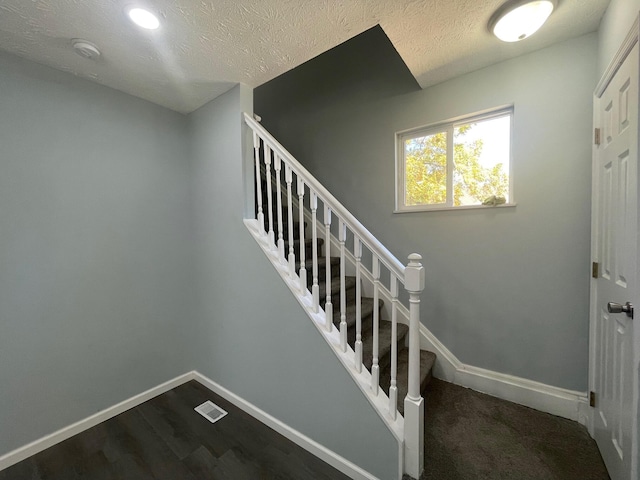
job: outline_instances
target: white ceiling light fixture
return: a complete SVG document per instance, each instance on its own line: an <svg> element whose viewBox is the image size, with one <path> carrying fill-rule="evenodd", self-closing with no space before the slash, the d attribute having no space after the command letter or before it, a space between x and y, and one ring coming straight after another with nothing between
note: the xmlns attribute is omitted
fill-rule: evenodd
<svg viewBox="0 0 640 480"><path fill-rule="evenodd" d="M557 4L557 0L510 0L497 10L491 18L488 25L490 31L501 40L507 42L516 42L527 38L536 32L544 24L555 8Z"/></svg>
<svg viewBox="0 0 640 480"><path fill-rule="evenodd" d="M76 53L85 58L95 60L100 57L101 53L96 45L88 41L83 39L76 38L71 40L72 47Z"/></svg>
<svg viewBox="0 0 640 480"><path fill-rule="evenodd" d="M160 22L157 16L150 11L146 9L139 7L135 6L127 7L126 12L129 18L137 25L145 29L152 30L158 29L160 26Z"/></svg>

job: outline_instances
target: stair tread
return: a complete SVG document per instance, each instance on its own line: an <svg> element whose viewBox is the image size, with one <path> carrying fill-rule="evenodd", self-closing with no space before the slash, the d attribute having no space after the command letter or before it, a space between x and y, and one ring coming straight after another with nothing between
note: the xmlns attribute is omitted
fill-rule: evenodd
<svg viewBox="0 0 640 480"><path fill-rule="evenodd" d="M352 344L355 337L355 325L357 317L356 316L356 304L352 300L351 302L347 302L345 312L347 327L349 329L348 334L350 338L350 343ZM362 325L364 326L369 321L374 309L374 303L373 298L365 297L361 297L361 316L364 321ZM340 321L340 305L338 301L337 303L333 305L333 318L335 326L339 329ZM383 301L379 299L379 308L383 307Z"/></svg>
<svg viewBox="0 0 640 480"><path fill-rule="evenodd" d="M326 257L327 256L323 255L318 257L318 270L324 270L326 266ZM313 265L313 259L307 258L305 260L305 268L308 272L312 271ZM331 256L330 261L332 268L339 266L340 262L340 257L335 257Z"/></svg>
<svg viewBox="0 0 640 480"><path fill-rule="evenodd" d="M305 238L305 244L306 246L310 246L313 244L313 240L310 238ZM324 239L322 238L317 238L318 245L319 249L318 251L320 251L320 247L324 244ZM294 246L298 246L300 243L300 238L295 236L294 241ZM286 246L288 247L289 242L287 238L283 237ZM277 232L273 232L276 233L277 236ZM320 257L319 255L319 259L320 261Z"/></svg>
<svg viewBox="0 0 640 480"><path fill-rule="evenodd" d="M391 338L392 322L384 320L379 320L378 358L378 365L387 365L391 350ZM373 330L370 328L363 331L362 336L363 365L370 371L373 361ZM408 326L398 323L397 326L397 342L401 343L408 330Z"/></svg>
<svg viewBox="0 0 640 480"><path fill-rule="evenodd" d="M397 376L396 383L397 387L398 411L403 415L404 409L404 400L408 391L408 350L406 348L398 352L397 367ZM437 356L432 352L424 350L420 350L420 391L423 393L432 377L432 370ZM390 383L390 365L384 369L380 376L380 386L388 395Z"/></svg>
<svg viewBox="0 0 640 480"><path fill-rule="evenodd" d="M296 237L299 235L299 231L300 221L294 220L293 224L294 230L293 232ZM288 221L283 218L283 233L288 233ZM269 214L265 213L265 218L264 227L268 231L269 226L269 222L268 215ZM276 233L278 229L277 216L274 216L274 230ZM308 225L306 221L304 222L305 230L306 231L307 224Z"/></svg>
<svg viewBox="0 0 640 480"><path fill-rule="evenodd" d="M334 301L339 299L341 283L340 276L336 277L333 277L331 283L331 287L332 304ZM345 292L355 288L356 282L356 278L353 276L345 276ZM324 281L319 280L319 298L321 303L325 302L327 291Z"/></svg>

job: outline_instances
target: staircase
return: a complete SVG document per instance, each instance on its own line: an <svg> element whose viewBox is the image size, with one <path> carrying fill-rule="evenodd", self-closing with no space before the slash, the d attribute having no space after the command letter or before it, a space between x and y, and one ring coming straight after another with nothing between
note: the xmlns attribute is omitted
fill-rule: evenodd
<svg viewBox="0 0 640 480"><path fill-rule="evenodd" d="M418 254L411 254L408 265L404 266L383 246L252 117L245 113L244 119L253 140L255 215L244 222L298 300L385 423L403 447L401 471L415 478L421 475L423 464L423 401L421 394L429 383L436 357L433 353L420 349L419 316L419 296L424 286L424 271ZM409 297L408 309L401 299L399 285L404 285ZM318 210L322 211L322 222L318 217Z"/></svg>
<svg viewBox="0 0 640 480"><path fill-rule="evenodd" d="M380 387L388 397L391 381L391 368L392 332L393 326L391 321L383 316L384 300L378 300L379 327L378 365L380 370ZM371 373L373 362L373 336L374 298L361 296L361 314L362 328L361 333L363 366ZM397 355L397 398L404 398L408 390L408 349L406 345L409 328L406 324L398 323L396 341ZM356 332L356 277L347 275L345 281L347 343L355 352ZM333 325L339 330L340 324L341 285L340 280L340 257L330 255L330 281ZM318 257L319 299L320 307L324 310L326 303L327 288L326 269L326 257L323 252L324 239L317 238ZM434 353L420 349L420 392L423 393L432 377L432 368L436 358ZM312 258L312 240L308 239L306 243L306 258ZM263 176L263 204L267 205L266 190L266 182ZM304 268L308 271L312 271L312 260L306 260ZM401 401L396 407L401 416L404 412L404 406ZM307 276L307 287L310 292L312 286L312 276ZM294 220L294 232L299 232L300 222ZM294 241L295 251L299 248L299 235ZM285 220L282 230L287 231L288 225ZM289 247L289 242L285 240L285 252ZM306 221L303 227L307 233L308 225ZM263 227L268 231L268 219ZM300 272L299 266L296 271Z"/></svg>

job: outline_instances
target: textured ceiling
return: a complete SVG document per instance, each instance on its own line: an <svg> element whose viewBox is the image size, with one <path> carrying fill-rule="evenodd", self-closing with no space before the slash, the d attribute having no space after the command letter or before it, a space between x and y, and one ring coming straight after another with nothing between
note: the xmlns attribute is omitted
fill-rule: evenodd
<svg viewBox="0 0 640 480"><path fill-rule="evenodd" d="M570 38L596 30L610 0L561 0L550 20L538 34L517 44L504 44L488 33L485 25L502 0L142 0L0 0L0 49L74 74L184 113L192 111L240 82L256 87L339 44L379 23L421 86L426 87L467 72ZM132 4L145 6L160 13L163 25L157 31L144 31L129 23L123 9ZM103 55L97 60L85 59L71 49L72 38L81 38L97 44Z"/></svg>

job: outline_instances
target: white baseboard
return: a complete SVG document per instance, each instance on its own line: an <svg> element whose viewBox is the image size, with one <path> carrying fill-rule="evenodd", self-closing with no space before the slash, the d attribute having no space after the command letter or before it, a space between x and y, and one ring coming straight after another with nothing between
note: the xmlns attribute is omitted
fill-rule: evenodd
<svg viewBox="0 0 640 480"><path fill-rule="evenodd" d="M435 352L437 357L433 372L434 377L487 394L541 411L573 420L587 426L591 414L586 392L571 391L522 378L483 369L464 364L431 333L425 326L421 323L421 348ZM403 304L398 304L399 322L408 324L409 312ZM363 266L362 271L363 283L373 284L373 275ZM385 287L381 286L380 292L386 306L391 304L391 295ZM336 238L331 236L332 250L339 251L340 246ZM348 264L355 264L355 258L348 250L345 255ZM318 231L322 232L325 226L318 220ZM307 221L312 222L310 214L305 210Z"/></svg>
<svg viewBox="0 0 640 480"><path fill-rule="evenodd" d="M193 379L194 377L193 372L189 372L132 397L75 423L43 437L37 440L4 455L0 456L0 471L9 467L54 445L120 414L176 387Z"/></svg>
<svg viewBox="0 0 640 480"><path fill-rule="evenodd" d="M378 478L341 456L313 440L279 420L242 398L201 374L197 372L192 372L195 380L235 405L247 413L271 428L288 439L335 468L351 478L357 480L378 480Z"/></svg>
<svg viewBox="0 0 640 480"><path fill-rule="evenodd" d="M329 449L311 439L196 371L191 371L141 393L75 423L8 453L0 457L0 471L90 428L95 426L170 390L191 380L195 380L301 447L351 478L358 480L378 480L375 476Z"/></svg>
<svg viewBox="0 0 640 480"><path fill-rule="evenodd" d="M526 379L466 365L457 371L453 383L506 400L541 411L576 421L586 426L588 422L588 411L589 407L586 393L563 389Z"/></svg>
<svg viewBox="0 0 640 480"><path fill-rule="evenodd" d="M433 373L434 377L496 397L548 413L579 422L586 426L590 415L587 393L569 390L518 377L467 365L459 361L456 356L440 342L435 337L425 326L421 324L421 348L427 349L436 353L437 358Z"/></svg>

